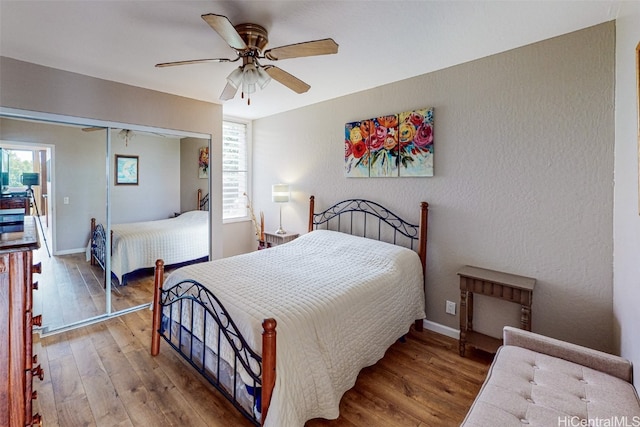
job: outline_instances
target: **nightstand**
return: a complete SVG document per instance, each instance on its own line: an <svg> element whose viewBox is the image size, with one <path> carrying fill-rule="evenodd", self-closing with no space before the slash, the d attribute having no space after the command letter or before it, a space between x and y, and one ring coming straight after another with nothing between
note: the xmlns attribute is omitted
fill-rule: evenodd
<svg viewBox="0 0 640 427"><path fill-rule="evenodd" d="M465 356L465 345L470 345L494 354L502 344L502 340L479 333L473 330L473 293L497 298L521 305L520 327L525 330L531 331L531 315L532 295L537 279L469 266L465 266L457 273L460 277L461 302L460 307L460 328L459 351L460 356Z"/></svg>
<svg viewBox="0 0 640 427"><path fill-rule="evenodd" d="M265 240L267 247L275 246L289 242L299 237L299 233L294 233L278 234L274 233L264 232Z"/></svg>

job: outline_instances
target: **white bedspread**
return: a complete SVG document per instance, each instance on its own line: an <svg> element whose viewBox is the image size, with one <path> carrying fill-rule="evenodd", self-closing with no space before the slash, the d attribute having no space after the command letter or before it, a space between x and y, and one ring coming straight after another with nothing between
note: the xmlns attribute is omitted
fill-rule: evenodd
<svg viewBox="0 0 640 427"><path fill-rule="evenodd" d="M112 225L113 235L111 265L112 272L116 275L118 280L122 283L122 276L126 274L142 268L153 268L157 259L162 258L167 265L180 263L208 256L209 252L208 221L209 211L188 211L175 218L160 220Z"/></svg>
<svg viewBox="0 0 640 427"><path fill-rule="evenodd" d="M302 427L306 420L318 417L333 419L339 415L339 403L343 394L354 385L359 371L382 358L387 348L408 331L414 320L425 317L425 301L421 263L416 253L408 249L373 240L325 230L315 230L289 243L265 250L181 268L170 274L164 286L165 290L183 279L194 279L206 286L221 300L251 346L258 351L261 347L261 324L264 318L274 317L278 323L276 382L265 426L270 427Z"/></svg>

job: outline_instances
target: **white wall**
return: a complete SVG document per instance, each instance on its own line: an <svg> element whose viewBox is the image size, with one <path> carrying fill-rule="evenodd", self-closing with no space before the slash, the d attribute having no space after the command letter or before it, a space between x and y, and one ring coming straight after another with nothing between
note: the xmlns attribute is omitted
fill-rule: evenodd
<svg viewBox="0 0 640 427"><path fill-rule="evenodd" d="M430 202L428 257L426 290L427 320L458 330L458 317L445 314L445 300L459 301L458 268L468 264L537 278L533 307L533 331L606 350L612 350L612 267L614 111L614 23L609 23L451 68L255 121L253 193L255 209L265 211L267 230L277 226L278 208L270 199L270 185L285 181L293 186L293 201L283 207L283 224L288 231L305 232L307 221L308 195L315 194L317 208L324 208L347 197L363 197L383 203L407 219L418 221L419 201ZM343 171L344 123L424 107L435 107L435 176L431 178L346 179ZM519 324L517 305L477 299L475 325L482 331L499 336L502 324Z"/></svg>
<svg viewBox="0 0 640 427"><path fill-rule="evenodd" d="M632 360L636 368L635 386L640 388L640 374L638 370L640 363L640 336L637 329L640 324L640 249L640 236L639 193L638 183L639 175L638 109L636 97L637 84L636 79L635 50L640 40L640 12L636 2L635 13L621 16L616 23L616 102L615 190L614 209L614 284L613 291L614 333L616 347L622 356Z"/></svg>
<svg viewBox="0 0 640 427"><path fill-rule="evenodd" d="M111 193L111 219L113 224L155 220L168 218L180 209L181 184L180 177L180 152L181 144L179 138L148 135L139 132L127 143L117 136L117 131L113 131L111 143L113 153L110 159ZM115 175L115 158L117 154L138 156L138 185L114 185Z"/></svg>
<svg viewBox="0 0 640 427"><path fill-rule="evenodd" d="M254 227L251 221L241 221L239 222L230 222L224 224L223 233L224 244L223 253L223 257L227 257L250 252L256 250L258 245Z"/></svg>

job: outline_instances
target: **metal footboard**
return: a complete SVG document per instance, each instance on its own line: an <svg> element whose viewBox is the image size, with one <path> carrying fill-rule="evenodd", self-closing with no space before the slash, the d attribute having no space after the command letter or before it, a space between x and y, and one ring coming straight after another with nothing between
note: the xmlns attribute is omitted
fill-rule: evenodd
<svg viewBox="0 0 640 427"><path fill-rule="evenodd" d="M163 315L162 325L160 329L160 336L186 360L212 385L218 390L246 417L256 425L260 425L260 396L262 384L262 357L250 347L217 297L195 280L185 280L162 292L160 299ZM243 407L239 394L240 386L245 385L251 400L251 408ZM221 379L221 371L226 362L231 366L232 384L225 384ZM227 344L233 351L233 361L224 360L224 348ZM175 324L181 325L177 328L170 327ZM241 378L240 371L246 374Z"/></svg>

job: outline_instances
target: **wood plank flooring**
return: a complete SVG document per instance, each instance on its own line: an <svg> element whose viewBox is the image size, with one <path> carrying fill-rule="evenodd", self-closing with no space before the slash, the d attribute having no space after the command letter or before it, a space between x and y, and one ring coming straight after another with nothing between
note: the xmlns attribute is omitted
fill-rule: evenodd
<svg viewBox="0 0 640 427"><path fill-rule="evenodd" d="M42 274L36 274L35 279L39 285L39 290L33 294L33 303L34 313L43 315L43 324L42 328L45 333L62 327L89 319L106 313L106 296L104 286L104 272L100 266L91 264L87 261L85 252L53 256L49 256L49 243L51 239L51 230L46 227L46 218L43 217L40 223L44 226L39 229L41 247L34 252L34 263L41 263ZM128 286L121 286L113 279L111 294L111 313L152 302L153 290L153 268L129 274ZM167 267L166 271L173 269Z"/></svg>
<svg viewBox="0 0 640 427"><path fill-rule="evenodd" d="M34 335L34 352L45 371L44 381L34 380L34 388L39 395L33 406L42 416L46 427L108 426L251 426L244 418L188 365L163 342L160 355L154 358L149 355L151 319L151 311L141 310L97 324L40 339ZM457 341L429 331L419 332L411 331L405 341L394 344L377 364L364 369L359 375L356 385L343 396L340 407L340 417L335 420L310 420L306 427L329 426L403 427L408 426L456 426L460 424L485 378L491 356L481 352L467 351L469 357L461 358L457 353Z"/></svg>
<svg viewBox="0 0 640 427"><path fill-rule="evenodd" d="M106 298L103 283L104 272L98 264L93 266L87 261L84 253L80 253L48 257L45 248L40 248L34 255L34 262L42 264L42 274L35 275L35 280L39 281L39 289L33 295L34 312L43 315L43 325L47 331L104 314L106 310ZM121 286L112 282L111 300L112 312L123 310L151 302L153 295L153 270L146 270L131 274L127 286Z"/></svg>

